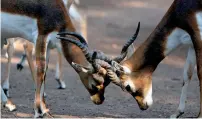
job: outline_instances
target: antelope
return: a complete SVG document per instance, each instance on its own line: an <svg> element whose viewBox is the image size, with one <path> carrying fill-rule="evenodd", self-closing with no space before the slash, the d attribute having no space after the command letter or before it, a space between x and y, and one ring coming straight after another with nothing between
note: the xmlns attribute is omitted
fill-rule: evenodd
<svg viewBox="0 0 202 119"><path fill-rule="evenodd" d="M152 105L152 74L156 68L159 63L168 55L181 44L191 44L189 49L184 71L184 84L182 90L179 107L175 114L170 117L177 117L181 116L184 112L187 91L188 85L191 79L195 64L197 61L197 68L200 85L200 112L198 116L202 118L202 60L201 62L202 56L202 28L201 30L202 24L201 22L202 18L202 4L201 0L191 0L193 1L185 0L175 0L161 21L155 29L147 39L133 54L130 58L122 62L120 65L115 65L120 68L120 72L121 72L119 77L122 83L125 88L137 101L141 109L146 109Z"/></svg>
<svg viewBox="0 0 202 119"><path fill-rule="evenodd" d="M14 51L14 43L20 38L9 38L8 40L7 38L8 48L7 46L6 58L8 59L7 66L7 71L6 78L3 82L3 86L2 87L4 92L2 93L1 94L3 102L7 102L3 100L6 99L9 97L9 79L10 71L11 59L13 55ZM47 46L47 50L51 49L56 48L58 52L58 58L56 66L56 69L55 78L59 85L58 89L65 89L66 87L65 83L62 79L62 72L61 74L62 66L62 51L60 42L56 40L51 40ZM24 49L24 53L22 56L20 61L17 65L17 69L21 71L25 62L25 58L27 57L28 62L32 75L33 80L35 81L36 75L36 71L35 71L32 57L33 49L34 48L33 44L28 41L25 40L23 44ZM67 12L69 12L71 18L77 22L80 23L80 27L82 35L86 38L87 36L86 31L86 27L82 27L85 26L86 26L86 21L85 17L82 17L74 4L71 4L75 1L69 1L63 0L63 1L67 7ZM8 102L3 105L9 109L9 111L13 111L16 110L16 107L9 99ZM36 40L38 33L37 29L35 29L32 34L35 39ZM79 0L78 0L74 2L77 4L79 4ZM54 39L54 36L53 38L50 39ZM36 43L36 41L33 42Z"/></svg>
<svg viewBox="0 0 202 119"><path fill-rule="evenodd" d="M20 37L28 40L32 42L36 41L36 47L35 45L36 53L36 60L37 74L35 84L36 84L35 99L34 110L35 108L35 117L46 116L51 116L47 107L45 103L45 100L43 95L44 91L45 75L47 68L47 64L48 60L46 54L47 56L47 47L48 43L58 32L67 31L77 31L73 25L69 15L68 14L65 6L62 0L39 0L41 1L33 0L28 1L20 0L2 0L1 14L2 18L1 43L7 42L5 40L9 38ZM61 41L61 45L63 50L63 53L67 61L71 63L73 61L88 67L92 67L90 63L86 60L81 50L76 46L65 41ZM101 104L104 100L104 92L99 90L95 90L91 85L97 86L101 84L96 83L93 76L92 78L92 74L82 73L77 71L79 75L81 80L91 96L91 100L96 104ZM33 28L37 28L38 34L36 40L35 40L32 34ZM74 65L73 66L74 69Z"/></svg>
<svg viewBox="0 0 202 119"><path fill-rule="evenodd" d="M34 105L35 117L52 117L49 110L45 104L44 93L45 77L46 71L48 67L48 59L47 46L52 37L53 39L58 33L62 33L66 31L76 32L76 30L72 23L72 22L65 8L66 8L62 0L39 0L41 1L33 0L28 1L20 0L2 0L1 14L2 18L2 30L1 43L5 43L7 38L20 37L26 39L32 42L36 41L35 51L37 72L35 84L36 88L35 95L35 103ZM102 104L105 98L104 95L105 87L110 83L104 80L108 77L106 77L106 71L103 67L98 70L100 71L94 70L95 64L91 64L89 59L85 57L86 54L78 47L71 43L66 40L60 40L63 52L66 59L71 65L79 75L81 80L85 87L88 91L90 95L91 100L96 104ZM70 33L69 35L77 38L86 46L88 45L83 38L79 34ZM33 28L37 29L38 33L36 40L34 40L33 34ZM121 54L121 58L125 58L122 56ZM86 68L81 68L81 66L84 67ZM64 34L60 36L65 36ZM90 59L94 60L92 57Z"/></svg>
<svg viewBox="0 0 202 119"><path fill-rule="evenodd" d="M56 40L52 41L50 41L50 42L47 49L49 50L50 49L56 48L58 53L58 58L56 66L55 78L58 83L59 84L58 89L65 89L66 87L66 85L62 78L62 51L60 42ZM82 35L85 39L87 38L86 29L87 28L82 26L86 26L86 21L85 17L82 17L82 16L78 11L75 5L70 3L71 1L62 0L67 6L68 4L67 11L69 8L69 13L71 18L75 21L80 24L80 31ZM24 52L21 58L19 63L17 63L17 68L20 72L23 68L25 63L26 56L27 57L29 66L32 74L33 80L35 77L34 64L32 63L33 61L31 57L32 56L33 48L34 48L31 43L25 40L24 44L23 45L25 51ZM10 67L11 61L12 60L10 60L13 55L14 50L14 46L13 46L16 40L18 40L18 38L13 38L8 40L9 47L8 47L6 55L7 55L8 61L8 67ZM7 96L9 96L9 82L10 68L7 68L7 77L3 84L3 88ZM33 33L34 37L37 37L37 31L36 29ZM77 4L79 4L79 0L78 0L74 2ZM35 40L34 43L36 43Z"/></svg>
<svg viewBox="0 0 202 119"><path fill-rule="evenodd" d="M160 62L180 45L182 44L186 44L190 45L187 58L185 65L184 72L184 84L182 90L179 107L177 111L170 117L177 117L181 116L184 112L186 98L187 88L191 78L195 64L197 65L197 70L200 86L200 112L198 117L202 117L202 0L175 0L174 1L169 9L160 22L144 43L143 43L135 50L128 51L132 55L128 58L119 62L114 61L110 61L103 59L103 61L107 62L113 67L114 67L116 72L111 75L112 80L116 79L117 83L128 92L135 98L141 110L145 110L149 108L153 103L152 92L152 74Z"/></svg>

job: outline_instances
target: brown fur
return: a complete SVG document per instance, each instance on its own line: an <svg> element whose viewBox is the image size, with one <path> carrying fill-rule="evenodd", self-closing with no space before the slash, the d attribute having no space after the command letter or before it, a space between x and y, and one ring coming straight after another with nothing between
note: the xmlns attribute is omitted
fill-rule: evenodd
<svg viewBox="0 0 202 119"><path fill-rule="evenodd" d="M147 39L134 53L131 57L122 63L122 65L127 66L132 72L129 76L123 75L120 76L121 80L127 80L127 78L131 79L133 82L135 86L140 92L135 92L137 93L135 98L138 102L139 106L144 106L140 97L144 97L144 92L151 82L151 76L154 71L158 65L166 56L164 56L165 47L167 42L167 36L177 27L182 29L186 31L191 36L194 46L196 53L197 64L198 72L201 88L200 87L201 101L201 113L202 111L202 41L198 27L195 17L196 12L202 12L202 1L200 0L175 0L161 21L155 29ZM202 113L201 114L200 116L202 116Z"/></svg>
<svg viewBox="0 0 202 119"><path fill-rule="evenodd" d="M38 29L39 33L36 46L36 63L37 69L36 88L35 109L37 109L38 113L47 113L49 109L46 109L45 101L43 97L42 100L40 96L41 87L44 83L45 81L46 69L47 68L46 63L46 45L47 37L51 32L56 31L61 32L66 31L70 31L75 32L76 30L70 18L64 5L62 0L2 0L1 3L1 10L4 12L21 15L24 15L32 18L37 20ZM80 48L70 43L65 41L61 41L62 46L64 55L66 59L69 63L74 62L80 64L84 66L89 66L89 64L85 58ZM85 85L89 92L91 93L92 88L91 90ZM88 80L82 77L80 78L83 80L88 81ZM41 99L43 103L41 106L40 103ZM41 110L43 109L40 107L44 107L45 110ZM95 93L99 93L101 92L97 92ZM103 91L102 94L100 95L103 95Z"/></svg>

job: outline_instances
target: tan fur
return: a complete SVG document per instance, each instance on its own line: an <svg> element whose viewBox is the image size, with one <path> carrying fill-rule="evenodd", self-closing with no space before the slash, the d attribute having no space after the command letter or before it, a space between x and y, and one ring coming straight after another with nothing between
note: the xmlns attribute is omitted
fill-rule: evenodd
<svg viewBox="0 0 202 119"><path fill-rule="evenodd" d="M124 73L120 75L120 78L123 84L124 84L125 81L130 80L134 83L129 87L135 87L137 91L133 92L130 92L138 102L140 108L145 109L149 108L144 105L143 103L143 99L147 93L148 89L152 82L152 73L154 72L158 65L166 56L164 53L166 49L166 45L167 43L168 37L172 32L174 29L179 28L187 32L191 37L194 47L196 54L197 63L198 75L200 82L200 92L201 96L200 107L200 116L202 116L202 41L200 33L199 25L197 23L195 15L199 12L202 12L202 5L201 0L191 0L193 1L185 0L186 1L180 0L175 0L161 21L151 34L144 43L137 48L137 49L130 58L122 62L121 65L126 67L130 69L132 72L131 74L124 74ZM189 76L191 76L191 70L189 70ZM183 3L186 2L186 4Z"/></svg>
<svg viewBox="0 0 202 119"><path fill-rule="evenodd" d="M36 64L37 70L36 75L37 73L36 82L35 104L35 107L36 117L40 116L39 113L43 114L42 115L48 111L47 106L46 108L44 97L39 94L43 92L43 85L44 87L46 68L47 68L46 63L46 56L47 50L46 46L47 40L48 35L55 31L57 32L70 31L75 32L76 30L67 12L62 0L31 0L27 1L23 0L2 0L1 2L2 8L1 6L1 11L13 14L27 16L37 20L38 32L38 36L36 46L36 56ZM63 52L66 59L70 64L73 62L86 66L90 67L91 66L87 61L84 56L82 51L76 46L70 43L65 41L61 41ZM83 75L79 75L83 83L83 81L87 81L88 86L84 84L90 93L94 90L88 87L91 82L88 82L89 74L87 74ZM104 94L103 88L100 92L95 92L99 95L95 98L99 99L101 95L102 97ZM95 84L98 85L100 84Z"/></svg>

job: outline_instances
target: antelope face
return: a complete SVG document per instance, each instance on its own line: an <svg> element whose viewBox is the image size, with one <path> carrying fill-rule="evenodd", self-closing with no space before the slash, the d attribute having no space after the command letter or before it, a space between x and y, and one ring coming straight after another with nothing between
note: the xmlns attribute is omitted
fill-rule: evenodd
<svg viewBox="0 0 202 119"><path fill-rule="evenodd" d="M110 82L109 80L105 80L106 75L106 71L103 67L99 72L94 72L94 71L92 67L88 68L75 63L72 63L73 68L77 71L86 89L87 89L91 96L91 100L96 104L98 105L103 103L105 99L104 95L105 89L105 88Z"/></svg>
<svg viewBox="0 0 202 119"><path fill-rule="evenodd" d="M77 72L78 72L83 83L88 90L91 96L91 100L96 104L101 104L104 100L104 94L105 88L110 82L111 81L116 84L119 85L120 83L120 81L116 74L116 69L110 66L113 61L120 63L126 57L127 53L128 47L134 42L138 35L140 27L140 22L139 22L135 33L132 37L132 38L128 40L126 44L124 45L122 49L121 54L113 59L109 57L106 56L103 52L99 51L90 51L87 44L82 36L76 33L72 32L67 32L59 33L60 37L58 37L59 39L68 41L76 45L81 49L87 60L91 65L90 68L82 66L78 64L72 63L72 65ZM66 35L70 35L75 37L80 40L79 41L69 37L63 37ZM137 96L134 97L140 96L135 93L136 92L130 94L138 95ZM138 97L138 102L140 102ZM130 79L131 81L133 80L131 79Z"/></svg>
<svg viewBox="0 0 202 119"><path fill-rule="evenodd" d="M122 88L124 89L133 96L136 100L141 110L145 110L149 108L152 104L153 103L152 94L152 86L151 73L147 72L146 70L136 71L137 72L132 71L128 68L125 66L121 66L120 64L121 69L122 69L120 73L119 77L121 81Z"/></svg>

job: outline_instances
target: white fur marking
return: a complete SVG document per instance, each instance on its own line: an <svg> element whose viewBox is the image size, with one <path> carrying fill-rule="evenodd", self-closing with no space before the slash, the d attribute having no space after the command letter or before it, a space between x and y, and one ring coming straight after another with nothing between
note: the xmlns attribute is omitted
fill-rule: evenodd
<svg viewBox="0 0 202 119"><path fill-rule="evenodd" d="M201 39L202 41L202 12L200 12L196 14L196 18L199 30L200 30Z"/></svg>
<svg viewBox="0 0 202 119"><path fill-rule="evenodd" d="M151 86L143 101L143 103L149 105L147 106L151 106L153 104L152 93L152 84Z"/></svg>
<svg viewBox="0 0 202 119"><path fill-rule="evenodd" d="M132 91L132 92L136 92L136 90L135 86L131 80L132 79L126 79L128 80L124 81L124 84L123 84L125 88L128 84L129 85Z"/></svg>
<svg viewBox="0 0 202 119"><path fill-rule="evenodd" d="M60 73L59 64L58 60L56 65L56 69L55 73L56 71L55 77L56 79L60 79Z"/></svg>
<svg viewBox="0 0 202 119"><path fill-rule="evenodd" d="M164 55L166 55L166 56L179 46L179 45L184 44L192 45L192 42L189 34L185 31L179 28L177 28L172 31L172 32L167 38L166 50L164 51Z"/></svg>
<svg viewBox="0 0 202 119"><path fill-rule="evenodd" d="M12 111L16 110L16 106L15 105L11 103L7 103L6 105L5 103L5 108L6 106L9 110L9 111L13 112Z"/></svg>

